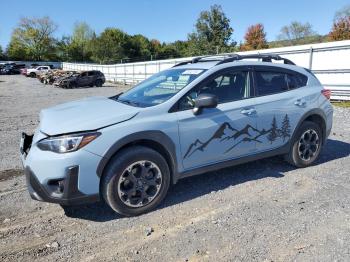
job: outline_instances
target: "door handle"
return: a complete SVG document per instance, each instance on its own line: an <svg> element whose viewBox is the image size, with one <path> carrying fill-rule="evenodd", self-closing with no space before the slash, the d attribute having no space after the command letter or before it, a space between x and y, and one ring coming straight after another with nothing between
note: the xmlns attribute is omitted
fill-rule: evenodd
<svg viewBox="0 0 350 262"><path fill-rule="evenodd" d="M294 103L295 105L300 106L301 106L301 107L306 105L306 101L302 99L297 99Z"/></svg>
<svg viewBox="0 0 350 262"><path fill-rule="evenodd" d="M247 115L251 115L257 112L256 111L254 108L249 108L251 109L245 109L241 110L241 113Z"/></svg>

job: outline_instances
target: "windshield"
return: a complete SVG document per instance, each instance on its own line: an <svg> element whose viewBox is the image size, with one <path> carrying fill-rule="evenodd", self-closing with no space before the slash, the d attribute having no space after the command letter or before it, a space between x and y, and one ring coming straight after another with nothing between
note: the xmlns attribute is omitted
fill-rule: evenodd
<svg viewBox="0 0 350 262"><path fill-rule="evenodd" d="M163 103L174 95L204 72L206 70L200 69L169 69L156 74L145 80L137 85L133 88L118 97L117 101L135 106L146 107L155 105Z"/></svg>

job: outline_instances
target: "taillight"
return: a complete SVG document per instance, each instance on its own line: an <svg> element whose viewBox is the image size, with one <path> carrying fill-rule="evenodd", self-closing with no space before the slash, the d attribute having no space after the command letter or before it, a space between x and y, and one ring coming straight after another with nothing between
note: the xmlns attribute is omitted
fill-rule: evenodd
<svg viewBox="0 0 350 262"><path fill-rule="evenodd" d="M331 94L331 90L328 89L324 89L320 92L329 100L330 100Z"/></svg>

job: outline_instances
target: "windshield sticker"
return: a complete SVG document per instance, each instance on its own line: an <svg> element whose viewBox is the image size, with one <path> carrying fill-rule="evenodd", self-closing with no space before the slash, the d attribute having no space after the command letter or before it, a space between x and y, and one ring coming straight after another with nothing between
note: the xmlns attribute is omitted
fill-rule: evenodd
<svg viewBox="0 0 350 262"><path fill-rule="evenodd" d="M203 70L193 69L189 70L185 70L182 74L183 75L197 75L201 73L202 71L203 73Z"/></svg>

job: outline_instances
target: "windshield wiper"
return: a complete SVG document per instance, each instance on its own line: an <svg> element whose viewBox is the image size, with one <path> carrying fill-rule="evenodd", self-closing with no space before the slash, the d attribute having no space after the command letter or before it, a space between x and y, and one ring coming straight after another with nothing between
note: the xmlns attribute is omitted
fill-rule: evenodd
<svg viewBox="0 0 350 262"><path fill-rule="evenodd" d="M141 105L137 102L129 100L118 99L116 100L122 103L134 106L138 106Z"/></svg>

